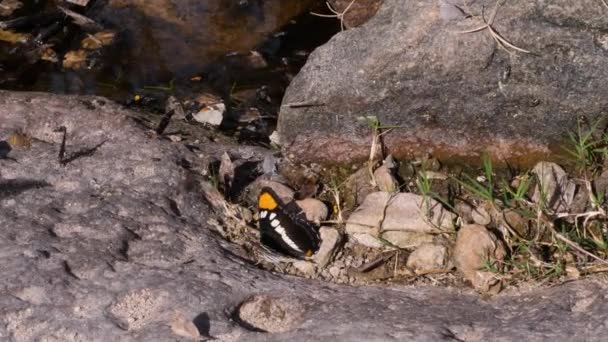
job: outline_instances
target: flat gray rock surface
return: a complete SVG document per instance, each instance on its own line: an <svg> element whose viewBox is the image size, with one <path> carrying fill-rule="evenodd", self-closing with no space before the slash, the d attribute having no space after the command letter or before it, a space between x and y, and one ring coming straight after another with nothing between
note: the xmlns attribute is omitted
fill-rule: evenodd
<svg viewBox="0 0 608 342"><path fill-rule="evenodd" d="M103 98L0 92L0 140L6 140L18 129L32 137L31 146L16 146L0 164L0 341L183 341L212 338L223 341L307 341L331 338L337 341L490 341L581 341L603 341L608 331L608 310L606 286L598 281L588 280L486 300L469 290L405 287L347 287L269 273L245 262L236 255L236 247L220 239L207 222L214 217L197 190L197 157L214 153L212 143L202 143L196 154L182 145L159 139L143 129L131 119L135 114ZM247 302L247 321L260 322L279 331L275 333L259 332L235 318L239 305ZM185 337L193 329L176 328L175 315L195 323L201 337ZM67 138L64 166L58 161L62 134L53 131L60 126L66 126Z"/></svg>

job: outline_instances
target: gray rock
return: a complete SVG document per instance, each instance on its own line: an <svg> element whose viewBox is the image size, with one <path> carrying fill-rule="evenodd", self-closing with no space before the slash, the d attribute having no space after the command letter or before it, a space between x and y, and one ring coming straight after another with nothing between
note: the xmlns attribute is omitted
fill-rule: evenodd
<svg viewBox="0 0 608 342"><path fill-rule="evenodd" d="M440 203L430 198L426 198L412 193L403 193L391 194L383 192L375 192L367 196L363 203L348 219L346 225L346 232L350 235L363 233L376 237L395 231L413 233L435 233L445 231L453 231L455 215L443 209ZM407 244L411 247L408 242L401 242Z"/></svg>
<svg viewBox="0 0 608 342"><path fill-rule="evenodd" d="M381 233L381 238L387 241L391 244L396 246L402 248L410 249L423 244L432 242L434 238L434 235L422 232L400 231L387 231Z"/></svg>
<svg viewBox="0 0 608 342"><path fill-rule="evenodd" d="M323 269L330 262L333 255L336 250L337 246L340 241L341 236L337 229L330 227L323 226L319 228L319 232L321 239L321 245L318 251L312 257L318 265L319 269Z"/></svg>
<svg viewBox="0 0 608 342"><path fill-rule="evenodd" d="M146 325L157 319L167 301L168 293L145 288L139 290L133 291L121 296L113 303L108 307L107 312L108 317L121 328L127 330L142 329Z"/></svg>
<svg viewBox="0 0 608 342"><path fill-rule="evenodd" d="M484 226L490 224L492 221L492 217L484 207L484 203L481 203L481 204L474 208L473 209L471 213L472 219L473 220L475 224L484 225Z"/></svg>
<svg viewBox="0 0 608 342"><path fill-rule="evenodd" d="M379 239L376 234L372 235L370 233L352 232L348 236L352 237L355 242L364 246L372 248L382 248L386 247L386 243Z"/></svg>
<svg viewBox="0 0 608 342"><path fill-rule="evenodd" d="M470 2L464 7L453 1L417 1L385 0L377 14L362 27L342 32L312 53L306 64L287 89L279 115L278 130L285 151L296 160L347 164L368 159L371 138L370 129L360 118L372 114L377 116L382 124L400 126L383 136L387 150L397 158L412 157L428 152L443 161L458 159L476 160L482 152L487 152L496 160L529 165L554 151L560 151L568 132L575 127L579 115L584 115L592 123L603 114L608 104L608 94L603 82L608 76L608 16L598 14L602 6L594 0L516 1L502 3L491 27L512 44L534 53L529 54L500 48L486 29L471 33L459 33L482 26L481 13L487 21L497 1L489 0ZM306 107L289 105L304 101L320 105Z"/></svg>
<svg viewBox="0 0 608 342"><path fill-rule="evenodd" d="M392 193L398 191L398 182L392 174L388 166L386 165L382 165L374 171L374 179L379 190L385 192Z"/></svg>
<svg viewBox="0 0 608 342"><path fill-rule="evenodd" d="M494 294L498 293L502 288L502 282L499 276L485 267L503 268L499 262L503 260L506 255L506 251L502 241L498 239L495 235L487 230L484 226L472 224L463 226L458 232L456 243L454 250L454 261L457 268L463 275L479 292Z"/></svg>
<svg viewBox="0 0 608 342"><path fill-rule="evenodd" d="M421 245L412 252L408 258L406 266L416 273L424 273L438 271L447 271L454 267L452 262L449 248L447 246L438 244L429 244L431 243Z"/></svg>
<svg viewBox="0 0 608 342"><path fill-rule="evenodd" d="M222 123L224 113L226 109L225 105L222 103L218 103L206 107L202 109L198 112L192 115L193 119L201 123L205 123L214 126L218 126Z"/></svg>
<svg viewBox="0 0 608 342"><path fill-rule="evenodd" d="M354 208L362 204L365 198L371 193L378 190L373 186L369 171L367 168L361 168L348 177L344 184L345 194L344 202L347 207Z"/></svg>
<svg viewBox="0 0 608 342"><path fill-rule="evenodd" d="M321 201L313 198L308 198L301 200L297 200L296 203L302 210L308 220L318 224L322 221L326 220L329 214L327 206Z"/></svg>
<svg viewBox="0 0 608 342"><path fill-rule="evenodd" d="M471 340L572 340L603 341L608 331L608 288L605 281L590 279L484 300L471 290L393 285L350 287L267 272L237 256L231 243L221 239L209 222L219 219L202 199L196 185L197 173L181 167L182 158L194 160L199 156L177 144L151 137L129 118L137 115L103 98L0 92L0 137L10 136L14 129L22 128L34 138L31 148L10 151L8 156L17 160L0 159L0 256L0 341L174 341L181 338L170 323L176 310L195 324L200 335L234 341L389 340L429 341L450 339ZM298 313L293 325L283 324L277 309L252 311L257 322L266 320L284 328L283 332L262 333L233 318L241 304L256 295L281 299L279 307ZM94 154L76 159L63 166L57 161L61 135L52 131L61 124L68 128L67 152L106 142ZM160 241L163 248L150 250L159 254L144 263L126 258L130 242L138 240ZM79 222L89 228L59 237L52 230L59 222ZM219 157L228 147L206 142L200 145L202 154ZM74 276L70 268L84 268L92 260L100 265L95 272ZM171 262L161 262L166 252ZM12 181L21 179L19 188ZM188 334L196 335L191 326Z"/></svg>
<svg viewBox="0 0 608 342"><path fill-rule="evenodd" d="M261 330L265 332L274 333L286 332L297 328L302 322L303 315L305 314L307 305L300 299L296 297L292 298L277 297L262 295L255 295L243 302L240 306L238 312L239 319L253 328Z"/></svg>
<svg viewBox="0 0 608 342"><path fill-rule="evenodd" d="M179 336L186 337L194 339L198 339L200 337L200 333L198 329L194 323L186 318L181 312L175 312L170 322L170 326L174 334Z"/></svg>
<svg viewBox="0 0 608 342"><path fill-rule="evenodd" d="M292 263L293 267L299 271L303 276L307 278L311 278L316 272L317 271L314 263L304 260L297 260Z"/></svg>
<svg viewBox="0 0 608 342"><path fill-rule="evenodd" d="M275 181L265 179L260 177L253 182L248 186L246 191L247 195L247 203L251 205L257 205L257 200L262 189L266 187L270 188L280 197L283 202L287 203L293 200L294 196L294 190L283 184Z"/></svg>

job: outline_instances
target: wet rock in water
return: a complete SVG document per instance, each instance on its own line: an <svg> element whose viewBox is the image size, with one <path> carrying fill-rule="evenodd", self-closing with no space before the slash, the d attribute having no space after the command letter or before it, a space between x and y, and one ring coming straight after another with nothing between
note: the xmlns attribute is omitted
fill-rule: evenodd
<svg viewBox="0 0 608 342"><path fill-rule="evenodd" d="M492 28L515 46L534 53L530 54L498 46L488 29L467 33L460 32L483 26L482 14L495 6L495 1L477 1L463 9L449 2L385 0L376 15L360 28L341 32L310 55L306 64L287 89L279 115L278 130L286 154L297 161L350 164L368 159L371 139L370 127L356 119L374 113L383 125L400 126L382 137L387 151L399 159L430 153L439 160L476 161L485 151L497 161L527 166L552 152L561 152L569 131L576 127L579 112L584 114L590 123L605 113L608 101L602 80L608 78L608 46L605 31L608 27L608 17L597 15L598 6L595 0L568 1L561 0L552 5L537 5L533 2L500 3ZM304 101L324 104L316 107L289 106Z"/></svg>
<svg viewBox="0 0 608 342"><path fill-rule="evenodd" d="M444 245L428 243L421 245L412 252L408 258L406 266L418 274L424 273L442 271L448 271L454 267L452 260L450 251L448 247Z"/></svg>
<svg viewBox="0 0 608 342"><path fill-rule="evenodd" d="M273 333L286 332L297 328L302 323L303 317L306 312L306 306L299 298L290 298L276 297L264 295L255 295L243 302L238 309L238 316L239 320L251 327L266 332Z"/></svg>
<svg viewBox="0 0 608 342"><path fill-rule="evenodd" d="M228 2L216 0L203 2L196 0L154 0L138 1L112 0L105 5L98 7L92 17L96 20L124 30L132 45L125 48L132 67L154 81L162 73L181 73L187 75L222 56L232 51L247 53L266 38L268 34L276 31L294 17L308 9L313 1L291 1L287 2L279 0L263 1L248 1L241 5L236 1Z"/></svg>
<svg viewBox="0 0 608 342"><path fill-rule="evenodd" d="M576 189L576 184L568 179L566 172L557 164L549 162L540 162L533 168L532 172L536 175L539 184L535 188L532 200L540 204L557 212L564 212L569 210L575 195Z"/></svg>
<svg viewBox="0 0 608 342"><path fill-rule="evenodd" d="M500 270L502 267L499 262L503 260L506 255L506 250L501 240L483 226L473 224L463 226L458 232L456 243L454 250L454 260L456 268L462 273L465 278L470 281L475 289L482 293L495 294L499 292L502 288L502 282L496 273L492 272L493 269Z"/></svg>
<svg viewBox="0 0 608 342"><path fill-rule="evenodd" d="M300 207L309 221L313 222L318 225L323 221L327 219L328 215L328 209L326 205L321 201L316 199L311 198L307 198L302 200L295 200L296 204Z"/></svg>
<svg viewBox="0 0 608 342"><path fill-rule="evenodd" d="M20 129L32 138L31 148L11 150L7 159L0 159L3 186L26 175L30 182L46 186L31 186L25 191L5 191L0 185L0 289L0 340L31 341L171 341L189 338L178 334L196 335L191 324L170 324L177 310L194 323L202 336L212 336L220 340L282 340L307 341L339 337L345 340L386 340L388 332L398 340L445 340L447 332L458 339L497 340L549 340L561 335L576 340L592 340L607 334L608 309L605 304L606 282L590 278L487 301L468 291L418 286L346 286L269 272L244 261L234 252L238 246L221 238L216 232L216 222L226 218L214 213L201 194L204 181L195 158L218 157L226 150L240 150L245 148L205 141L194 152L180 144L151 136L134 121L140 114L98 97L0 91L0 137L4 139ZM250 315L261 329L279 328L283 330L272 335L250 330L248 325L234 320L235 305L243 299L258 295L260 291L282 299L278 302L259 300L258 310L252 309ZM61 165L57 159L62 137L53 130L64 125L68 132L67 150L91 147L106 141L96 152ZM132 260L124 257L131 243L139 240L163 243L150 246L147 257L140 248L142 259ZM347 279L344 264L336 260L332 272L340 282ZM51 229L62 222L67 223L61 236L55 235ZM184 167L183 159L194 161L189 168Z"/></svg>
<svg viewBox="0 0 608 342"><path fill-rule="evenodd" d="M324 269L331 260L337 248L341 238L340 234L337 229L330 227L323 226L319 228L319 232L321 239L321 244L319 250L313 255L313 259L317 264L319 269Z"/></svg>
<svg viewBox="0 0 608 342"><path fill-rule="evenodd" d="M346 225L346 231L348 235L365 234L375 237L383 237L387 236L392 239L399 239L398 245L406 245L411 247L430 240L425 240L425 235L440 232L453 231L455 215L444 209L439 202L429 198L410 193L403 193L391 194L383 192L374 192L367 196L362 205L354 211L348 219ZM402 240L405 237L411 237L411 239Z"/></svg>

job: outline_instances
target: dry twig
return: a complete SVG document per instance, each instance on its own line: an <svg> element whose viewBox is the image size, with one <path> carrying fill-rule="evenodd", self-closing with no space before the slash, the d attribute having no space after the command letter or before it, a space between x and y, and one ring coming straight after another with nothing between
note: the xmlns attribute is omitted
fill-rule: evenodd
<svg viewBox="0 0 608 342"><path fill-rule="evenodd" d="M356 1L357 0L352 0L346 8L341 12L339 12L335 9L333 7L327 0L326 4L329 9L333 14L330 15L322 14L311 12L311 14L316 16L330 18L336 18L341 21L340 22L341 27L341 31L344 31L345 27L344 22L344 17L351 7Z"/></svg>
<svg viewBox="0 0 608 342"><path fill-rule="evenodd" d="M498 0L490 17L489 20L486 21L485 17L482 12L482 19L484 24L478 27L469 30L461 31L456 32L462 34L478 32L487 29L491 36L500 47L510 54L515 53L510 50L515 50L521 52L531 54L532 52L519 47L511 43L499 34L492 26L496 17L499 8L501 4L502 0Z"/></svg>

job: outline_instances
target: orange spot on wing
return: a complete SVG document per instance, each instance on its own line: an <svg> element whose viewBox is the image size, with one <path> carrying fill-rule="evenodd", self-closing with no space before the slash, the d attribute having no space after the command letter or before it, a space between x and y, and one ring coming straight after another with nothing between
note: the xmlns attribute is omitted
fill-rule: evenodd
<svg viewBox="0 0 608 342"><path fill-rule="evenodd" d="M274 199L272 195L266 192L264 192L260 194L258 201L258 206L260 209L273 210L278 206L278 202Z"/></svg>

